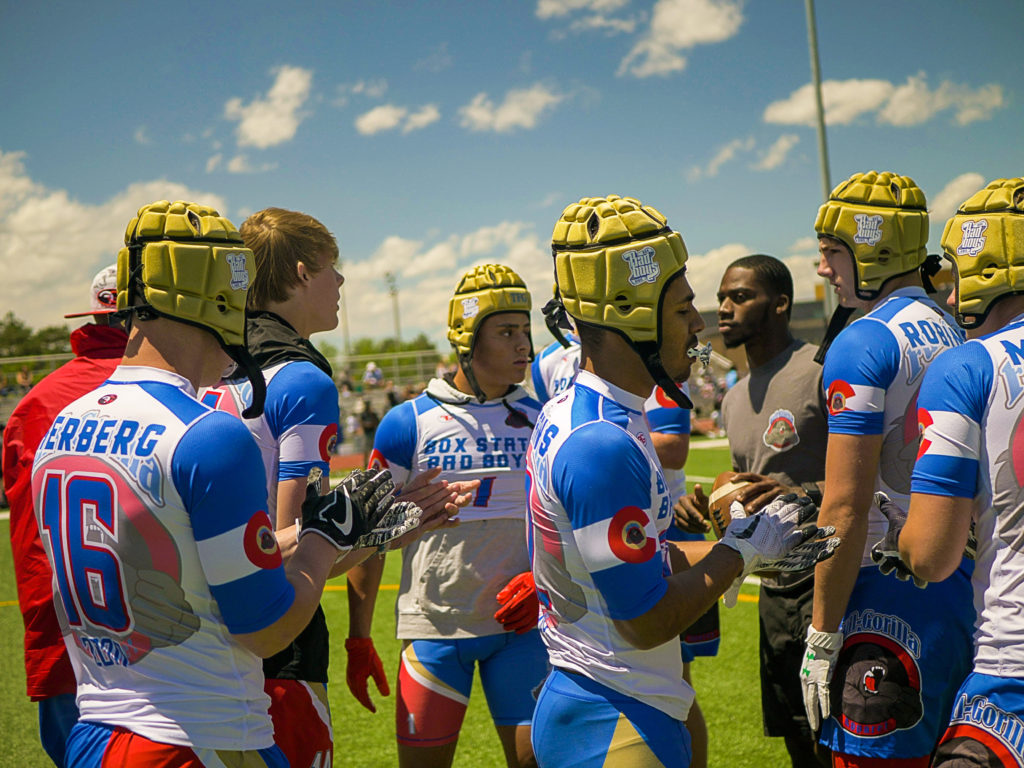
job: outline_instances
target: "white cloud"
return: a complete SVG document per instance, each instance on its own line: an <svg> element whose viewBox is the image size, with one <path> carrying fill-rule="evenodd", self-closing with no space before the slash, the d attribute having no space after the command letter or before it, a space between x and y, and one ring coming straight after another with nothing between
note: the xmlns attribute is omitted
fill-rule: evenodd
<svg viewBox="0 0 1024 768"><path fill-rule="evenodd" d="M536 14L538 18L545 19L565 16L578 11L587 11L602 13L617 10L628 4L629 0L538 0Z"/></svg>
<svg viewBox="0 0 1024 768"><path fill-rule="evenodd" d="M424 128L440 119L440 112L436 105L432 104L425 105L411 114L407 108L391 104L386 104L374 108L356 118L354 125L357 131L363 135L373 135L380 132L393 130L401 126L402 132L407 133Z"/></svg>
<svg viewBox="0 0 1024 768"><path fill-rule="evenodd" d="M718 150L705 167L695 166L688 173L688 178L692 181L696 181L702 178L713 177L717 175L721 166L733 160L739 152L750 152L754 148L755 142L751 136L745 139L734 139L718 149Z"/></svg>
<svg viewBox="0 0 1024 768"><path fill-rule="evenodd" d="M455 60L448 50L448 42L442 42L437 46L424 58L417 61L414 65L414 69L418 70L422 70L434 73L438 73L451 67Z"/></svg>
<svg viewBox="0 0 1024 768"><path fill-rule="evenodd" d="M152 143L150 138L148 136L147 127L143 125L138 127L133 134L133 138L135 142L141 145L148 145Z"/></svg>
<svg viewBox="0 0 1024 768"><path fill-rule="evenodd" d="M230 173L241 174L258 173L272 170L277 167L277 163L269 163L253 164L245 154L239 154L230 159L227 165L227 169Z"/></svg>
<svg viewBox="0 0 1024 768"><path fill-rule="evenodd" d="M402 129L402 133L407 133L424 128L440 119L440 112L438 108L435 104L429 104L424 106L417 111L409 115Z"/></svg>
<svg viewBox="0 0 1024 768"><path fill-rule="evenodd" d="M872 112L883 106L892 94L894 87L889 81L874 79L852 79L843 81L829 80L822 83L822 94L827 124L835 125L848 124L864 113ZM785 99L768 104L762 116L766 123L813 126L816 122L815 101L812 83L808 83L798 89Z"/></svg>
<svg viewBox="0 0 1024 768"><path fill-rule="evenodd" d="M0 287L0 305L34 328L63 323L63 314L86 309L89 286L95 273L116 260L117 251L122 247L125 227L141 206L160 199L197 201L226 213L224 198L163 179L134 183L107 200L96 205L83 204L71 198L65 190L47 188L31 179L26 172L23 153L0 153L0 270L6 276ZM32 269L24 269L26 254L31 254Z"/></svg>
<svg viewBox="0 0 1024 768"><path fill-rule="evenodd" d="M690 254L686 264L687 278L694 292L696 306L702 311L717 307L717 293L721 278L730 263L739 258L754 253L749 247L740 243L730 243L708 251L703 254Z"/></svg>
<svg viewBox="0 0 1024 768"><path fill-rule="evenodd" d="M394 105L389 104L376 107L356 118L354 125L359 134L372 135L382 131L392 130L398 126L408 113L407 109Z"/></svg>
<svg viewBox="0 0 1024 768"><path fill-rule="evenodd" d="M666 75L683 70L687 59L680 53L698 45L722 42L736 36L744 19L740 2L733 0L658 0L653 9L649 30L637 42L620 64L618 75L629 74L641 78L657 75Z"/></svg>
<svg viewBox="0 0 1024 768"><path fill-rule="evenodd" d="M630 34L634 32L638 24L638 19L634 17L628 18L611 18L598 13L573 22L570 28L573 31L604 30L608 35L619 34Z"/></svg>
<svg viewBox="0 0 1024 768"><path fill-rule="evenodd" d="M962 125L991 118L993 112L1005 105L1003 90L998 84L989 84L976 89L946 81L933 90L929 87L924 73L918 73L899 86L885 80L870 79L828 80L822 83L822 93L827 125L847 125L863 115L874 113L878 123L899 126L910 126L924 123L943 111L952 111L956 122ZM786 98L769 104L762 115L768 123L813 126L816 120L813 87L809 82L797 89Z"/></svg>
<svg viewBox="0 0 1024 768"><path fill-rule="evenodd" d="M211 173L219 167L222 161L223 157L222 153L217 153L208 158L205 169L207 173Z"/></svg>
<svg viewBox="0 0 1024 768"><path fill-rule="evenodd" d="M358 95L373 99L381 98L386 92L388 88L388 81L382 77L368 80L361 80L351 83L345 83L337 86L335 90L335 97L331 104L337 107L342 107L346 105L351 95Z"/></svg>
<svg viewBox="0 0 1024 768"><path fill-rule="evenodd" d="M789 248L790 253L796 253L817 252L818 246L818 241L816 237L812 236L807 236L797 239Z"/></svg>
<svg viewBox="0 0 1024 768"><path fill-rule="evenodd" d="M930 220L932 225L944 225L945 221L951 217L965 200L985 186L985 179L981 174L974 172L966 172L949 181L946 185L932 200L929 212Z"/></svg>
<svg viewBox="0 0 1024 768"><path fill-rule="evenodd" d="M752 166L755 170L764 171L772 170L782 165L785 161L791 149L799 143L799 136L795 134L782 134L771 147L761 153L759 160Z"/></svg>
<svg viewBox="0 0 1024 768"><path fill-rule="evenodd" d="M298 67L285 65L271 71L276 80L264 98L255 99L247 105L239 98L232 98L225 105L224 114L226 119L239 121L236 133L239 146L253 146L261 149L281 144L294 138L299 125L307 115L301 111L310 94L312 82L312 71Z"/></svg>
<svg viewBox="0 0 1024 768"><path fill-rule="evenodd" d="M477 94L470 103L460 108L459 113L461 117L460 124L467 129L475 131L492 131L500 133L509 132L517 128L530 129L534 128L542 114L546 111L552 109L564 99L564 95L554 92L542 84L538 83L530 88L508 91L503 102L497 106L491 101L486 93Z"/></svg>
<svg viewBox="0 0 1024 768"><path fill-rule="evenodd" d="M502 221L470 232L436 235L428 240L410 239L395 235L385 238L370 256L358 262L346 262L343 269L346 279L346 300L351 338L390 334L393 327L391 299L381 277L385 271L392 271L397 277L403 335L424 332L446 352L448 348L444 335L448 304L460 275L473 266L486 263L502 263L517 271L530 289L537 309L550 297L553 274L550 253L530 225L522 222ZM533 313L535 339L538 346L545 343L547 338L539 310Z"/></svg>

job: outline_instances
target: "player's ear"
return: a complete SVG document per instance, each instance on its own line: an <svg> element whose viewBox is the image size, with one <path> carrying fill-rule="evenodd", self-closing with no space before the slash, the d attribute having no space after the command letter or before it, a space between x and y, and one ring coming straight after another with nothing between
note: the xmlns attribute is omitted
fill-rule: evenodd
<svg viewBox="0 0 1024 768"><path fill-rule="evenodd" d="M782 315L787 314L790 308L791 300L789 296L781 294L776 297L774 310L777 315Z"/></svg>

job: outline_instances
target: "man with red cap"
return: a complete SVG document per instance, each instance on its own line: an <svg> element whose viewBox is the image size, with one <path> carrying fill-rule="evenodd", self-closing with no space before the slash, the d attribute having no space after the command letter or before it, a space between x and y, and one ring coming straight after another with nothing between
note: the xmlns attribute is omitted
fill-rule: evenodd
<svg viewBox="0 0 1024 768"><path fill-rule="evenodd" d="M100 271L92 281L90 310L64 315L68 319L92 316L92 321L71 332L70 341L75 357L40 381L20 402L10 417L3 435L3 483L10 505L10 531L19 601L25 627L25 658L28 696L39 704L39 724L42 746L56 765L63 767L66 737L78 718L75 696L76 682L61 633L53 601L51 570L41 543L32 504L31 471L37 446L59 412L76 399L103 383L121 360L128 337L120 323L109 316L116 311L116 266L112 265Z"/></svg>

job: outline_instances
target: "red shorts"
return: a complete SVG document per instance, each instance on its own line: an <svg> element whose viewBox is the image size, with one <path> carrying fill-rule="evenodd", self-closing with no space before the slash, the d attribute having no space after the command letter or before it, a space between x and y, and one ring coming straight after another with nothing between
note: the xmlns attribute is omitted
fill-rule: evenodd
<svg viewBox="0 0 1024 768"><path fill-rule="evenodd" d="M328 768L332 765L333 745L333 736L326 684L284 679L267 679L263 690L271 697L270 713L274 728L274 740L288 758L291 768Z"/></svg>
<svg viewBox="0 0 1024 768"><path fill-rule="evenodd" d="M122 728L96 723L79 721L73 728L68 740L65 764L82 768L172 768L287 768L286 760L280 748L275 745L261 750L236 751L198 748L156 742Z"/></svg>

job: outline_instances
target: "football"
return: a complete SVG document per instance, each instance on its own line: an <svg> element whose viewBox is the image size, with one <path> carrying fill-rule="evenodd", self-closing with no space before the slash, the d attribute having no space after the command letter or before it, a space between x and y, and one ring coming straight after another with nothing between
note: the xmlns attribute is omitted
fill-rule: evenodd
<svg viewBox="0 0 1024 768"><path fill-rule="evenodd" d="M737 473L730 471L719 474L715 480L709 500L709 520L716 538L720 539L731 521L730 506L737 497L742 489L749 485L749 481L734 481L733 479Z"/></svg>

